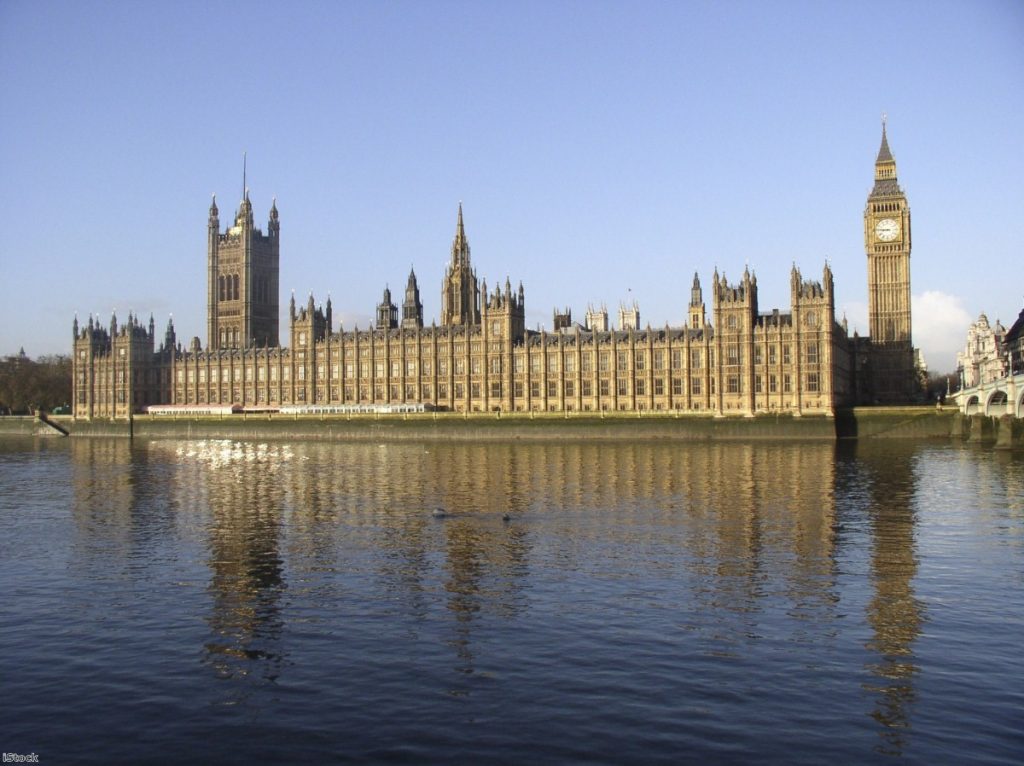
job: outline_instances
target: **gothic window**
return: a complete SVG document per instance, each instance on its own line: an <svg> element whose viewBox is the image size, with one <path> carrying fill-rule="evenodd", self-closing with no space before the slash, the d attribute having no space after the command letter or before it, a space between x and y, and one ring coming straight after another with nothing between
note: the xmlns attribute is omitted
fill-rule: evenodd
<svg viewBox="0 0 1024 766"><path fill-rule="evenodd" d="M617 370L623 370L627 369L627 353L624 351L619 351L617 354Z"/></svg>
<svg viewBox="0 0 1024 766"><path fill-rule="evenodd" d="M691 378L691 394L696 395L700 395L702 387L702 380L699 376L695 376Z"/></svg>
<svg viewBox="0 0 1024 766"><path fill-rule="evenodd" d="M557 356L549 353L547 361L549 373L557 373L558 369L558 363Z"/></svg>
<svg viewBox="0 0 1024 766"><path fill-rule="evenodd" d="M737 317L734 315L729 315L727 322L728 329L733 330L737 329Z"/></svg>
<svg viewBox="0 0 1024 766"><path fill-rule="evenodd" d="M646 394L646 381L642 378L638 378L635 382L635 391L637 395L642 396Z"/></svg>
<svg viewBox="0 0 1024 766"><path fill-rule="evenodd" d="M754 364L758 365L762 364L763 359L763 355L762 348L759 344L754 347Z"/></svg>
<svg viewBox="0 0 1024 766"><path fill-rule="evenodd" d="M603 379L599 381L599 395L605 397L610 396L610 383L607 379Z"/></svg>
<svg viewBox="0 0 1024 766"><path fill-rule="evenodd" d="M702 355L700 349L692 349L691 352L691 369L700 369L702 365Z"/></svg>
<svg viewBox="0 0 1024 766"><path fill-rule="evenodd" d="M218 277L218 290L219 300L221 301L225 300L225 279L223 275Z"/></svg>
<svg viewBox="0 0 1024 766"><path fill-rule="evenodd" d="M581 387L581 392L582 396L587 397L592 396L592 381L588 380L583 380Z"/></svg>
<svg viewBox="0 0 1024 766"><path fill-rule="evenodd" d="M729 375L727 378L727 393L736 394L740 392L740 381L738 375Z"/></svg>
<svg viewBox="0 0 1024 766"><path fill-rule="evenodd" d="M818 346L816 342L812 342L807 345L806 354L808 364L818 364Z"/></svg>
<svg viewBox="0 0 1024 766"><path fill-rule="evenodd" d="M806 322L808 326L813 327L817 325L817 313L813 311L807 313Z"/></svg>
<svg viewBox="0 0 1024 766"><path fill-rule="evenodd" d="M396 378L401 376L401 367L400 362L396 360L392 360L390 367L390 372L391 376Z"/></svg>
<svg viewBox="0 0 1024 766"><path fill-rule="evenodd" d="M655 350L653 353L653 366L654 370L659 371L664 369L664 352L661 350Z"/></svg>
<svg viewBox="0 0 1024 766"><path fill-rule="evenodd" d="M557 396L557 381L549 381L547 384L547 395L549 398L553 398Z"/></svg>
<svg viewBox="0 0 1024 766"><path fill-rule="evenodd" d="M587 373L592 372L592 355L588 352L583 352L581 359L581 368L582 372Z"/></svg>
<svg viewBox="0 0 1024 766"><path fill-rule="evenodd" d="M682 378L672 378L672 389L673 395L680 396L683 394L683 382Z"/></svg>
<svg viewBox="0 0 1024 766"><path fill-rule="evenodd" d="M473 357L471 360L471 371L473 375L478 375L481 371L481 361L479 357Z"/></svg>
<svg viewBox="0 0 1024 766"><path fill-rule="evenodd" d="M531 381L531 396L535 398L540 397L540 381Z"/></svg>
<svg viewBox="0 0 1024 766"><path fill-rule="evenodd" d="M808 373L807 378L807 390L810 392L818 392L819 388L819 374L816 372L812 373Z"/></svg>
<svg viewBox="0 0 1024 766"><path fill-rule="evenodd" d="M618 378L617 383L617 391L619 396L624 396L628 395L628 382L626 378Z"/></svg>
<svg viewBox="0 0 1024 766"><path fill-rule="evenodd" d="M501 374L502 370L502 361L501 357L493 357L491 360L491 374Z"/></svg>
<svg viewBox="0 0 1024 766"><path fill-rule="evenodd" d="M762 377L759 375L755 377L755 393L762 393Z"/></svg>
<svg viewBox="0 0 1024 766"><path fill-rule="evenodd" d="M599 358L599 368L600 372L608 372L609 368L610 354L606 351L601 351Z"/></svg>
<svg viewBox="0 0 1024 766"><path fill-rule="evenodd" d="M768 381L769 389L769 393L777 393L777 379L776 375L770 375Z"/></svg>
<svg viewBox="0 0 1024 766"><path fill-rule="evenodd" d="M570 380L566 380L564 384L564 391L566 397L570 397L574 396L574 381Z"/></svg>
<svg viewBox="0 0 1024 766"><path fill-rule="evenodd" d="M735 343L729 343L726 348L727 354L726 365L739 365L739 345Z"/></svg>
<svg viewBox="0 0 1024 766"><path fill-rule="evenodd" d="M378 378L383 378L385 375L385 366L383 361L377 361L375 364L375 376Z"/></svg>
<svg viewBox="0 0 1024 766"><path fill-rule="evenodd" d="M490 396L493 398L500 398L502 394L500 381L495 381L491 383L490 390Z"/></svg>
<svg viewBox="0 0 1024 766"><path fill-rule="evenodd" d="M530 361L530 366L531 372L538 373L541 371L541 360L539 354L532 354Z"/></svg>
<svg viewBox="0 0 1024 766"><path fill-rule="evenodd" d="M776 347L774 344L769 346L768 353L768 363L771 365L775 365L777 361L777 354Z"/></svg>
<svg viewBox="0 0 1024 766"><path fill-rule="evenodd" d="M513 362L514 366L514 373L522 373L524 370L524 365L525 363L523 355L516 355Z"/></svg>
<svg viewBox="0 0 1024 766"><path fill-rule="evenodd" d="M790 345L786 343L783 347L783 364L787 365L791 363Z"/></svg>
<svg viewBox="0 0 1024 766"><path fill-rule="evenodd" d="M783 389L784 393L791 393L791 378L790 374L785 374L783 377Z"/></svg>
<svg viewBox="0 0 1024 766"><path fill-rule="evenodd" d="M646 367L646 354L642 351L637 351L635 355L635 364L637 370L644 370Z"/></svg>
<svg viewBox="0 0 1024 766"><path fill-rule="evenodd" d="M664 379L660 378L654 378L654 388L653 392L655 396L660 396L664 394Z"/></svg>
<svg viewBox="0 0 1024 766"><path fill-rule="evenodd" d="M233 299L238 301L239 297L239 275L235 274L233 277Z"/></svg>
<svg viewBox="0 0 1024 766"><path fill-rule="evenodd" d="M524 387L522 381L518 381L514 383L514 396L521 399L524 395Z"/></svg>
<svg viewBox="0 0 1024 766"><path fill-rule="evenodd" d="M571 373L575 371L575 358L574 353L570 352L565 355L564 362L564 372Z"/></svg>
<svg viewBox="0 0 1024 766"><path fill-rule="evenodd" d="M480 383L471 383L471 398L477 399L481 397L480 388Z"/></svg>
<svg viewBox="0 0 1024 766"><path fill-rule="evenodd" d="M407 361L406 366L406 373L407 377L415 377L416 373L416 363L413 361Z"/></svg>

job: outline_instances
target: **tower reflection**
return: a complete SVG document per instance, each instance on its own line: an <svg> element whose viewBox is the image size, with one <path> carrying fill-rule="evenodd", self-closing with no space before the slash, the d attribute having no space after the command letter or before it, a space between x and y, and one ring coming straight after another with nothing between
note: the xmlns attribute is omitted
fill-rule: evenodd
<svg viewBox="0 0 1024 766"><path fill-rule="evenodd" d="M863 473L858 482L866 488L867 516L871 532L870 576L874 594L867 606L866 620L874 633L865 647L876 655L865 667L874 679L864 687L874 698L874 706L870 714L880 725L879 734L883 741L876 750L885 754L899 755L905 750L907 733L911 727L911 711L916 697L914 679L919 670L912 647L926 619L923 604L916 598L913 583L918 566L915 536L916 513L915 502L915 470L907 451L886 449L885 445L858 444L854 452Z"/></svg>

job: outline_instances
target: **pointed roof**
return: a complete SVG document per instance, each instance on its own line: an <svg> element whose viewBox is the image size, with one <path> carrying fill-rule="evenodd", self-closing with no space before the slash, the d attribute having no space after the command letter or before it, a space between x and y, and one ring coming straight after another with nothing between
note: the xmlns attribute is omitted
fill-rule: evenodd
<svg viewBox="0 0 1024 766"><path fill-rule="evenodd" d="M462 202L460 200L458 210L458 214L456 232L452 247L452 254L451 263L452 267L459 266L469 267L469 247L464 228Z"/></svg>
<svg viewBox="0 0 1024 766"><path fill-rule="evenodd" d="M882 135L880 148L875 164L885 162L893 162L894 160L887 141L886 122L885 118L883 116L882 125Z"/></svg>

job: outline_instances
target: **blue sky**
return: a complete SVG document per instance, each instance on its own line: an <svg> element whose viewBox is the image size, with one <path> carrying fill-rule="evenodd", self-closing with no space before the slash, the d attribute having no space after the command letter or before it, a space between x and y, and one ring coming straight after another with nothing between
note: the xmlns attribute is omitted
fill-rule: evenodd
<svg viewBox="0 0 1024 766"><path fill-rule="evenodd" d="M552 308L569 306L580 321L588 304L638 300L643 324L682 324L694 270L707 286L716 267L735 280L747 264L758 276L761 309L788 308L790 265L817 279L827 258L836 274L837 313L866 334L866 272L862 217L880 137L880 114L888 113L889 139L913 215L914 338L933 370L951 370L970 321L981 311L1009 325L1024 306L1021 258L1024 239L1024 2L667 2L407 2L211 3L0 2L0 285L0 353L68 353L74 316L153 314L161 330L172 313L180 338L205 335L206 216L214 192L226 223L241 197L243 150L257 222L263 227L275 195L282 221L281 299L330 296L347 328L368 325L385 284L399 290L415 265L428 320L439 315L441 283L461 199L477 274L492 284L507 277L525 285L528 326L551 325Z"/></svg>

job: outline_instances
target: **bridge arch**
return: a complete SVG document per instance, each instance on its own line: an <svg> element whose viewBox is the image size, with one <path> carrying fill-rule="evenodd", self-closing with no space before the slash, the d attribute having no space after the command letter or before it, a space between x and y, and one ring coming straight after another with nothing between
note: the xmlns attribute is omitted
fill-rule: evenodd
<svg viewBox="0 0 1024 766"><path fill-rule="evenodd" d="M988 398L985 405L985 414L989 416L998 417L1008 412L1008 398L1006 392L1001 390L995 390Z"/></svg>
<svg viewBox="0 0 1024 766"><path fill-rule="evenodd" d="M978 414L979 410L979 397L976 395L972 395L967 401L964 407L964 414L969 415Z"/></svg>

